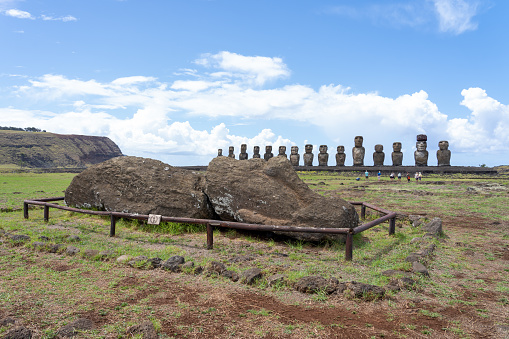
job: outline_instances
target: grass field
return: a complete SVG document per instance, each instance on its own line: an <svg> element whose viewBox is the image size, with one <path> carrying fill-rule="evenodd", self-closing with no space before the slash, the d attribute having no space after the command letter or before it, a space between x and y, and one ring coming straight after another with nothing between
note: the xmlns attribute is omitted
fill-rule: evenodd
<svg viewBox="0 0 509 339"><path fill-rule="evenodd" d="M411 274L411 264L404 260L407 255L420 249L423 243L414 240L423 236L424 231L404 218L398 219L396 236L389 236L387 223L354 237L354 261L344 261L344 244L331 242L316 244L236 233L214 231L214 250L206 250L205 230L187 225L166 224L159 228L129 221L118 221L115 239L109 237L109 219L51 210L49 223L44 223L41 209L31 210L29 220L23 219L20 209L23 199L60 196L72 179L73 174L0 174L1 229L12 234L28 235L32 239L26 244L14 244L6 237L0 238L0 320L9 316L33 331L35 338L55 338L58 329L80 317L91 319L95 328L79 334L77 338L114 338L129 337L126 331L131 326L150 320L160 338L183 337L306 338L505 338L509 335L509 181L502 177L497 179L460 175L445 177L434 176L425 178L421 183L391 181L387 178L356 181L354 176L325 173L300 173L301 178L314 190L323 195L339 196L350 201L365 201L404 214L418 214L430 219L440 216L444 223L444 237L430 241L437 246L434 254L425 261L430 277ZM341 294L303 294L294 290L293 283L303 276L316 275L383 286L394 279L381 274L388 269L404 271L417 282L412 288L388 293L384 299L367 302L360 299L350 299ZM120 255L168 258L174 255L182 255L189 262L205 267L212 261L224 262L230 270L240 273L249 268L259 267L265 275L251 287L213 274L194 275L191 267L180 273L133 268L115 261ZM81 248L80 254L73 256L36 250L30 246L42 236L48 237L51 242ZM269 286L267 278L276 273L285 275L284 282ZM107 255L83 255L86 249L104 251ZM13 326L0 326L0 337ZM79 235L79 241L70 243L69 235Z"/></svg>

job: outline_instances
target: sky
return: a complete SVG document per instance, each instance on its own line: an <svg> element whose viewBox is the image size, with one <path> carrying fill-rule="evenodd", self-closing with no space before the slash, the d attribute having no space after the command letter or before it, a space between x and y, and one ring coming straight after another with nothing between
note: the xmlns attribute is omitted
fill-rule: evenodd
<svg viewBox="0 0 509 339"><path fill-rule="evenodd" d="M153 158L175 166L207 165L221 147L226 155L230 146L234 146L237 159L241 144L246 143L251 158L254 146L272 145L276 154L279 146L298 146L301 155L305 144L313 144L316 164L319 145L329 145L329 165L335 165L336 146L343 145L346 150L346 165L352 165L351 149L356 135L364 136L365 165L373 165L372 154L376 144L384 145L385 165L391 165L392 142L402 142L403 165L413 165L417 134L427 134L430 166L437 166L436 151L440 140L449 140L452 166L509 165L509 1L505 0L210 0L0 0L0 126L33 127L56 133L107 136L117 144L125 155Z"/></svg>

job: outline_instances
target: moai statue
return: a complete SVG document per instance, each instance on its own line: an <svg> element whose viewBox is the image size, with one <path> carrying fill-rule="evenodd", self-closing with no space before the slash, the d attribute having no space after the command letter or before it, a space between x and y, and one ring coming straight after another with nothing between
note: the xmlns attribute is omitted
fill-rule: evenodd
<svg viewBox="0 0 509 339"><path fill-rule="evenodd" d="M291 146L291 148L290 161L293 166L299 166L300 156L298 153L298 149L299 150L297 146Z"/></svg>
<svg viewBox="0 0 509 339"><path fill-rule="evenodd" d="M439 146L439 150L437 150L437 154L438 166L450 166L451 151L448 149L449 145L448 141L440 141L438 145Z"/></svg>
<svg viewBox="0 0 509 339"><path fill-rule="evenodd" d="M345 150L344 146L337 146L336 162L336 166L344 166L346 157Z"/></svg>
<svg viewBox="0 0 509 339"><path fill-rule="evenodd" d="M374 146L375 151L373 154L373 158L374 166L383 166L385 157L385 155L383 151L383 145L379 144L378 144Z"/></svg>
<svg viewBox="0 0 509 339"><path fill-rule="evenodd" d="M392 165L395 166L402 166L403 157L403 153L401 151L402 147L402 143L400 142L394 142L393 144L392 161Z"/></svg>
<svg viewBox="0 0 509 339"><path fill-rule="evenodd" d="M313 149L313 145L309 144L306 144L305 147L305 154L303 155L304 165L305 166L313 166L313 162L314 154L312 153Z"/></svg>
<svg viewBox="0 0 509 339"><path fill-rule="evenodd" d="M228 157L235 159L234 148L235 147L231 146L229 148L229 152Z"/></svg>
<svg viewBox="0 0 509 339"><path fill-rule="evenodd" d="M319 147L319 151L318 158L319 166L328 166L328 162L329 154L327 153L328 147L327 145L320 145Z"/></svg>
<svg viewBox="0 0 509 339"><path fill-rule="evenodd" d="M287 158L286 151L286 146L279 146L279 152L278 156L285 156L283 157Z"/></svg>
<svg viewBox="0 0 509 339"><path fill-rule="evenodd" d="M247 146L246 144L241 144L241 151L239 155L239 160L246 160L248 159Z"/></svg>
<svg viewBox="0 0 509 339"><path fill-rule="evenodd" d="M258 146L254 146L253 151L253 158L258 158L262 157L260 155L260 147Z"/></svg>
<svg viewBox="0 0 509 339"><path fill-rule="evenodd" d="M354 138L355 146L352 148L353 166L364 166L364 164L365 148L362 146L363 142L363 137L361 136L357 136Z"/></svg>
<svg viewBox="0 0 509 339"><path fill-rule="evenodd" d="M264 160L268 161L269 159L273 157L272 148L272 146L266 146L265 149Z"/></svg>
<svg viewBox="0 0 509 339"><path fill-rule="evenodd" d="M218 157L223 156L222 153L222 149L218 149L218 156L217 154Z"/></svg>
<svg viewBox="0 0 509 339"><path fill-rule="evenodd" d="M416 150L414 153L415 165L416 166L427 166L428 160L428 151L426 150L427 146L427 136L423 134L419 134L421 135L417 135Z"/></svg>

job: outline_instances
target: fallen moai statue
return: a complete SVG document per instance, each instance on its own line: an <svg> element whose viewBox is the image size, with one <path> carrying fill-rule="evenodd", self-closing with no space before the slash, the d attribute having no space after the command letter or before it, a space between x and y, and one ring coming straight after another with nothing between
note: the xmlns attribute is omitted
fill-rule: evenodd
<svg viewBox="0 0 509 339"><path fill-rule="evenodd" d="M257 158L241 161L226 157L217 157L211 161L205 174L176 168L156 160L133 157L119 157L91 167L75 177L65 193L65 200L68 205L112 211L145 214L158 214L171 217L183 217L232 221L256 224L326 228L348 228L358 226L359 219L354 207L339 197L325 197L311 190L298 176L287 157L274 157L267 161ZM294 238L312 241L343 238L343 235L333 235L318 233L286 232L285 234Z"/></svg>
<svg viewBox="0 0 509 339"><path fill-rule="evenodd" d="M192 171L176 168L157 160L138 157L126 156L112 159L90 167L75 177L65 192L65 201L67 205L82 208L96 208L100 210L144 214L156 214L166 216L213 219L213 212L210 208L204 190L205 179L203 175Z"/></svg>

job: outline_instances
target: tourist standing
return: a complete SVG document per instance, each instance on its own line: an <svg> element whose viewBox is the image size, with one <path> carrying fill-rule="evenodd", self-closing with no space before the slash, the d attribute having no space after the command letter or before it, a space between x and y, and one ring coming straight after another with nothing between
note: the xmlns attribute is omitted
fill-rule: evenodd
<svg viewBox="0 0 509 339"><path fill-rule="evenodd" d="M398 176L398 181L401 182L402 175L401 172L398 172L397 178Z"/></svg>
<svg viewBox="0 0 509 339"><path fill-rule="evenodd" d="M390 175L390 177L391 181L395 179L395 174L393 171Z"/></svg>
<svg viewBox="0 0 509 339"><path fill-rule="evenodd" d="M369 173L366 169L365 174L365 179L368 180L369 180Z"/></svg>
<svg viewBox="0 0 509 339"><path fill-rule="evenodd" d="M419 181L422 181L422 174L420 171L418 175L419 177Z"/></svg>
<svg viewBox="0 0 509 339"><path fill-rule="evenodd" d="M410 174L407 172L406 176L407 178L407 182L409 183L411 178Z"/></svg>
<svg viewBox="0 0 509 339"><path fill-rule="evenodd" d="M417 184L419 180L419 174L417 171L414 176L414 177L416 181Z"/></svg>
<svg viewBox="0 0 509 339"><path fill-rule="evenodd" d="M379 182L381 179L381 171L378 171L377 177Z"/></svg>

